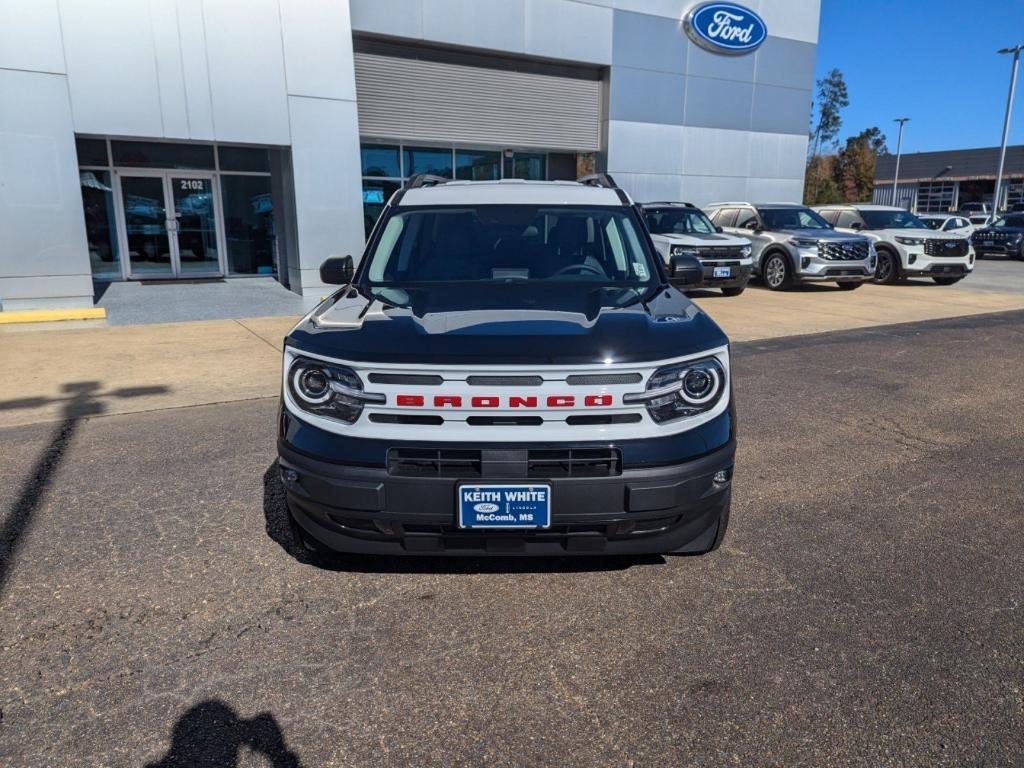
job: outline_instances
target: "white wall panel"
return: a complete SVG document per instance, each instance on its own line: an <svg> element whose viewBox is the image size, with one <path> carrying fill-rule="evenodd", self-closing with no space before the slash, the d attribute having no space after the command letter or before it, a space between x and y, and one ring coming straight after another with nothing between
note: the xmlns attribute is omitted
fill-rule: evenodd
<svg viewBox="0 0 1024 768"><path fill-rule="evenodd" d="M354 82L351 27L346 0L280 0L282 33L286 66L288 94L352 100L356 98Z"/></svg>
<svg viewBox="0 0 1024 768"><path fill-rule="evenodd" d="M746 190L744 199L753 202L792 202L801 203L803 195L803 179L786 179L752 178L746 180Z"/></svg>
<svg viewBox="0 0 1024 768"><path fill-rule="evenodd" d="M700 207L712 202L734 200L746 200L746 177L696 176L686 176L683 180L683 199L688 201Z"/></svg>
<svg viewBox="0 0 1024 768"><path fill-rule="evenodd" d="M611 9L567 0L526 0L525 15L525 52L531 55L598 64L610 64L612 57L612 13Z"/></svg>
<svg viewBox="0 0 1024 768"><path fill-rule="evenodd" d="M425 0L423 8L423 37L427 40L501 51L522 53L525 49L525 0Z"/></svg>
<svg viewBox="0 0 1024 768"><path fill-rule="evenodd" d="M750 175L754 177L779 178L802 178L806 161L807 139L805 135L750 132L751 154Z"/></svg>
<svg viewBox="0 0 1024 768"><path fill-rule="evenodd" d="M750 132L707 128L685 127L685 149L683 169L686 174L696 176L746 176L750 170Z"/></svg>
<svg viewBox="0 0 1024 768"><path fill-rule="evenodd" d="M423 0L350 0L350 17L353 30L416 39L423 37Z"/></svg>
<svg viewBox="0 0 1024 768"><path fill-rule="evenodd" d="M679 174L683 172L684 145L686 129L682 126L618 121L610 121L608 125L608 152L607 169L614 174L621 170L634 173Z"/></svg>
<svg viewBox="0 0 1024 768"><path fill-rule="evenodd" d="M106 0L100 13L96 4L87 0L65 0L61 4L62 30L75 130L82 133L163 136L163 128L157 71L149 4L130 0Z"/></svg>
<svg viewBox="0 0 1024 768"><path fill-rule="evenodd" d="M175 0L150 0L154 52L159 83L159 94L163 127L163 136L171 138L189 138L189 125L176 4Z"/></svg>
<svg viewBox="0 0 1024 768"><path fill-rule="evenodd" d="M364 247L364 225L362 215L362 194L357 115L355 102L291 96L289 100L292 128L292 158L300 263L299 278L302 294L311 295L322 289L317 270L324 259L332 255L352 255L357 261Z"/></svg>
<svg viewBox="0 0 1024 768"><path fill-rule="evenodd" d="M7 310L37 306L27 299L53 297L66 300L65 306L91 305L92 290L86 236L66 78L62 75L0 69L0 244L0 299Z"/></svg>
<svg viewBox="0 0 1024 768"><path fill-rule="evenodd" d="M681 176L666 174L651 174L633 173L614 171L612 174L617 184L626 191L635 202L662 201L676 201L683 200L683 180Z"/></svg>
<svg viewBox="0 0 1024 768"><path fill-rule="evenodd" d="M212 101L206 47L202 0L176 0L183 83L187 108L189 135L191 139L211 141L215 138Z"/></svg>
<svg viewBox="0 0 1024 768"><path fill-rule="evenodd" d="M57 0L0 0L0 68L18 69L56 73L66 72L61 38L60 21Z"/></svg>
<svg viewBox="0 0 1024 768"><path fill-rule="evenodd" d="M280 13L277 0L247 0L242 14L237 3L232 0L206 0L203 5L215 134L218 140L256 143L289 144L288 107L280 25Z"/></svg>

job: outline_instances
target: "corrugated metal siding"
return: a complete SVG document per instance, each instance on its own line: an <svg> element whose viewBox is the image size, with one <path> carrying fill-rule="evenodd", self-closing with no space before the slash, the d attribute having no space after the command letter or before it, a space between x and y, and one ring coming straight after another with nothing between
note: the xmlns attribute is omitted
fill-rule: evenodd
<svg viewBox="0 0 1024 768"><path fill-rule="evenodd" d="M386 56L356 52L355 67L360 132L362 136L414 141L594 152L600 148L600 81Z"/></svg>

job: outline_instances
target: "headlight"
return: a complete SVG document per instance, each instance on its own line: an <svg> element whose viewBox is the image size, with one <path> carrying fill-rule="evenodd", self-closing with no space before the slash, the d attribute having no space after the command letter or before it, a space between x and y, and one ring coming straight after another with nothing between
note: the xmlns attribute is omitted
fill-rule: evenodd
<svg viewBox="0 0 1024 768"><path fill-rule="evenodd" d="M748 246L743 246L740 250L740 258L746 258L751 256L752 249L750 245L746 245Z"/></svg>
<svg viewBox="0 0 1024 768"><path fill-rule="evenodd" d="M287 379L291 399L303 410L317 415L335 419L347 423L353 423L359 418L365 402L386 402L386 395L364 392L359 377L349 368L308 358L298 357L292 362Z"/></svg>
<svg viewBox="0 0 1024 768"><path fill-rule="evenodd" d="M686 255L695 257L699 257L699 249L695 247L682 245L673 245L670 250L671 256Z"/></svg>
<svg viewBox="0 0 1024 768"><path fill-rule="evenodd" d="M910 245L912 246L921 245L924 243L924 239L921 238L905 237L896 236L894 239L899 243L905 245Z"/></svg>
<svg viewBox="0 0 1024 768"><path fill-rule="evenodd" d="M722 398L728 384L725 370L717 358L706 358L659 369L649 378L645 392L625 395L624 402L644 402L651 417L657 424L699 414L709 410Z"/></svg>
<svg viewBox="0 0 1024 768"><path fill-rule="evenodd" d="M818 248L818 243L816 240L803 238L797 238L795 237L790 239L789 243L795 246L795 247L804 249L811 248Z"/></svg>

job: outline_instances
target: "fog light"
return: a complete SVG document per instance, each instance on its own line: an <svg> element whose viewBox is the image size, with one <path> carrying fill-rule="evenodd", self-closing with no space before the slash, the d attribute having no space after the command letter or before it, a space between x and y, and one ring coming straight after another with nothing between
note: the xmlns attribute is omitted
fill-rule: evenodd
<svg viewBox="0 0 1024 768"><path fill-rule="evenodd" d="M811 257L802 257L801 262L801 269L807 269L810 265L811 261Z"/></svg>
<svg viewBox="0 0 1024 768"><path fill-rule="evenodd" d="M296 471L291 469L285 469L283 472L283 476L286 483L292 484L298 482L298 475Z"/></svg>
<svg viewBox="0 0 1024 768"><path fill-rule="evenodd" d="M731 468L720 470L713 475L713 482L718 485L723 485L729 482L731 475Z"/></svg>
<svg viewBox="0 0 1024 768"><path fill-rule="evenodd" d="M915 254L910 254L908 260L909 264L913 264L915 263L917 259L917 255Z"/></svg>

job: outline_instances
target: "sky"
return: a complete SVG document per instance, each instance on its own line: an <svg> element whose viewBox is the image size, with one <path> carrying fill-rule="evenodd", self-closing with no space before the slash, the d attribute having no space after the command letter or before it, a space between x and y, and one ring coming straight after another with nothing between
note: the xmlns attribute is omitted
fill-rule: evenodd
<svg viewBox="0 0 1024 768"><path fill-rule="evenodd" d="M843 110L839 141L868 127L878 126L887 137L890 151L895 153L898 127L893 118L911 117L904 130L902 152L913 152L999 146L1010 78L1012 56L996 54L996 50L1024 42L1024 0L821 0L820 34L817 55L816 80L835 68L843 72L848 87L850 106ZM1024 144L1024 55L1022 51L1009 136L1009 144Z"/></svg>

